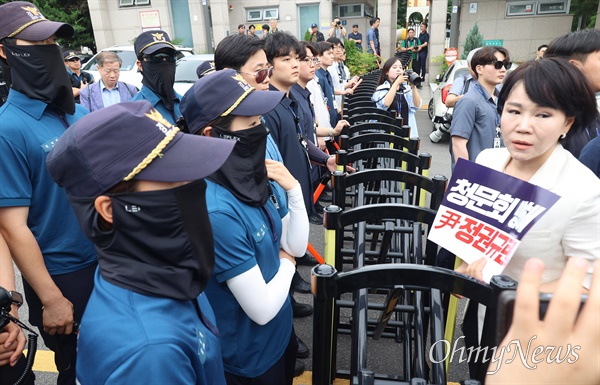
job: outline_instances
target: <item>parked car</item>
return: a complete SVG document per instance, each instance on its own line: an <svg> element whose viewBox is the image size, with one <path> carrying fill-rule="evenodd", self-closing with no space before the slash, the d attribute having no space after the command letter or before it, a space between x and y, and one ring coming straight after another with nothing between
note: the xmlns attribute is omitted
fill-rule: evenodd
<svg viewBox="0 0 600 385"><path fill-rule="evenodd" d="M135 54L133 45L126 46L112 46L99 51L111 51L116 53L121 58L122 62L120 76L119 80L126 83L133 85L139 89L142 87L142 76L136 64L137 58ZM95 81L101 80L97 69L96 54L81 69L93 75ZM193 49L184 47L177 47L177 58L179 59L193 54Z"/></svg>
<svg viewBox="0 0 600 385"><path fill-rule="evenodd" d="M445 72L436 77L437 84L430 84L432 93L432 97L428 106L428 114L433 123L433 131L429 138L435 143L442 139L443 135L449 132L453 108L447 108L445 103L451 87L455 79L460 77L469 75L469 71L466 60L455 60ZM517 68L518 64L512 63L511 68L507 71L507 75Z"/></svg>
<svg viewBox="0 0 600 385"><path fill-rule="evenodd" d="M83 65L89 61L94 55L91 54L78 52L77 55L80 59L82 65Z"/></svg>
<svg viewBox="0 0 600 385"><path fill-rule="evenodd" d="M214 61L214 54L202 54L200 55L194 55L186 56L178 60L176 64L175 82L174 87L175 91L181 95L184 95L193 85L198 78L196 70L199 65L206 61Z"/></svg>

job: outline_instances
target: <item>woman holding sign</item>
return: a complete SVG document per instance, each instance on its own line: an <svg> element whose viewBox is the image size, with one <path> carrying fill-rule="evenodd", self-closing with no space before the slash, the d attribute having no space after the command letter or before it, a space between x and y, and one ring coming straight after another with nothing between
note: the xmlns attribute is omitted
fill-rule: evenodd
<svg viewBox="0 0 600 385"><path fill-rule="evenodd" d="M524 237L502 274L518 280L529 258L541 258L546 267L541 278L541 292L555 292L560 277L570 257L578 257L593 260L600 259L600 179L561 146L561 141L587 127L597 114L594 94L581 71L564 59L548 58L540 61L529 61L520 66L507 77L498 99L498 108L501 115L501 127L505 148L483 150L476 159L477 163L536 185L559 195L560 199L535 223ZM475 307L469 306L463 324L467 346L479 345L476 330L481 334L485 310L483 306ZM469 264L463 262L456 270L481 280L486 257ZM590 267L583 283L586 292L590 286L592 272Z"/></svg>
<svg viewBox="0 0 600 385"><path fill-rule="evenodd" d="M561 146L561 141L587 127L597 114L594 94L581 71L563 59L550 58L540 61L530 61L520 66L506 78L498 102L498 108L501 115L501 130L506 148L484 150L477 158L478 163L549 190L562 198L548 210L523 238L521 243L503 273L515 279L520 278L526 260L534 257L543 259L546 266L542 279L542 292L553 292L569 257L579 257L591 260L600 259L600 180L588 169ZM463 263L458 270L479 279L486 260L482 259L469 265ZM591 270L583 286L590 287Z"/></svg>

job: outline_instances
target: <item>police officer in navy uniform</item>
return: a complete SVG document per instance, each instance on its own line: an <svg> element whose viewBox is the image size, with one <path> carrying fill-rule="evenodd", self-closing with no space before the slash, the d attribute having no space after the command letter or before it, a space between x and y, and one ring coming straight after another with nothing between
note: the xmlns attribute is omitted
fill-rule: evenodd
<svg viewBox="0 0 600 385"><path fill-rule="evenodd" d="M215 261L212 232L204 197L207 183L202 179L216 171L229 156L235 142L184 134L168 122L146 101L120 103L91 113L69 128L48 156L47 165L50 175L66 192L85 234L95 244L98 255L98 268L95 275L95 286L81 324L78 343L77 380L80 385L113 384L165 384L226 385L214 313L203 291L211 275Z"/></svg>
<svg viewBox="0 0 600 385"><path fill-rule="evenodd" d="M82 89L86 87L90 84L94 82L93 76L89 73L81 70L81 62L79 57L74 50L68 50L63 53L63 58L71 84L73 90L73 94L76 103L80 103L80 93Z"/></svg>
<svg viewBox="0 0 600 385"><path fill-rule="evenodd" d="M142 81L143 85L139 93L132 98L132 101L143 100L148 100L161 114L166 119L171 123L175 123L181 115L179 106L182 96L177 93L173 87L175 79L176 55L176 50L167 33L161 30L154 30L141 33L137 38L134 45L134 49L137 56L137 65L143 76Z"/></svg>
<svg viewBox="0 0 600 385"><path fill-rule="evenodd" d="M11 2L0 6L0 57L10 68L12 84L7 101L0 109L0 153L2 157L0 164L0 232L8 245L12 257L24 279L24 292L29 308L29 322L38 328L47 347L54 351L59 384L75 384L75 370L77 337L74 333L74 322L78 322L84 311L93 286L93 275L98 261L92 244L85 238L64 192L51 179L46 168L45 160L49 152L68 127L88 112L83 107L75 103L71 84L63 62L63 55L56 39L73 37L74 31L72 25L47 20L35 5L27 2Z"/></svg>

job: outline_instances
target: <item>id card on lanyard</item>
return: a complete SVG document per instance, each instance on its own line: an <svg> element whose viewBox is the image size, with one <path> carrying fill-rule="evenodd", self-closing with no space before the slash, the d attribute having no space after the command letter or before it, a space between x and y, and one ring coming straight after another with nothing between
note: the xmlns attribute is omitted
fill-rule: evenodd
<svg viewBox="0 0 600 385"><path fill-rule="evenodd" d="M293 116L296 127L297 136L307 158L308 163L310 168L312 168L312 164L311 164L308 152L308 147L306 139L301 126L299 116L296 114L292 105L291 106L290 104L289 109Z"/></svg>

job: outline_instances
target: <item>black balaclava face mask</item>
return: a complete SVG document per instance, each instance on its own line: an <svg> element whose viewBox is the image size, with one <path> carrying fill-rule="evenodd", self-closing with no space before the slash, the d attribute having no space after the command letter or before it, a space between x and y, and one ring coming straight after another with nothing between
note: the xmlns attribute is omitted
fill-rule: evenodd
<svg viewBox="0 0 600 385"><path fill-rule="evenodd" d="M12 79L12 88L33 99L39 100L68 114L73 114L75 110L75 103L69 78L63 61L60 47L55 44L33 45L5 45L4 46Z"/></svg>
<svg viewBox="0 0 600 385"><path fill-rule="evenodd" d="M167 109L174 110L174 100L175 96L173 87L175 79L175 75L176 63L164 61L157 63L151 63L143 60L143 57L141 61L143 75L142 84L150 88L153 92L159 96Z"/></svg>
<svg viewBox="0 0 600 385"><path fill-rule="evenodd" d="M212 136L226 139L237 140L231 154L219 170L212 174L209 179L225 187L242 202L252 206L261 206L265 204L269 196L269 188L265 160L267 137L268 133L266 127L262 123L254 127L247 129L233 132L212 126Z"/></svg>
<svg viewBox="0 0 600 385"><path fill-rule="evenodd" d="M98 223L99 213L95 210L93 200L69 197L74 210L86 234L96 245L100 273L108 282L144 295L171 298L177 300L191 300L196 298L205 288L214 267L214 244L212 231L205 201L206 181L198 180L182 186L166 190L137 192L111 195L113 219L112 229L107 231L100 229Z"/></svg>

